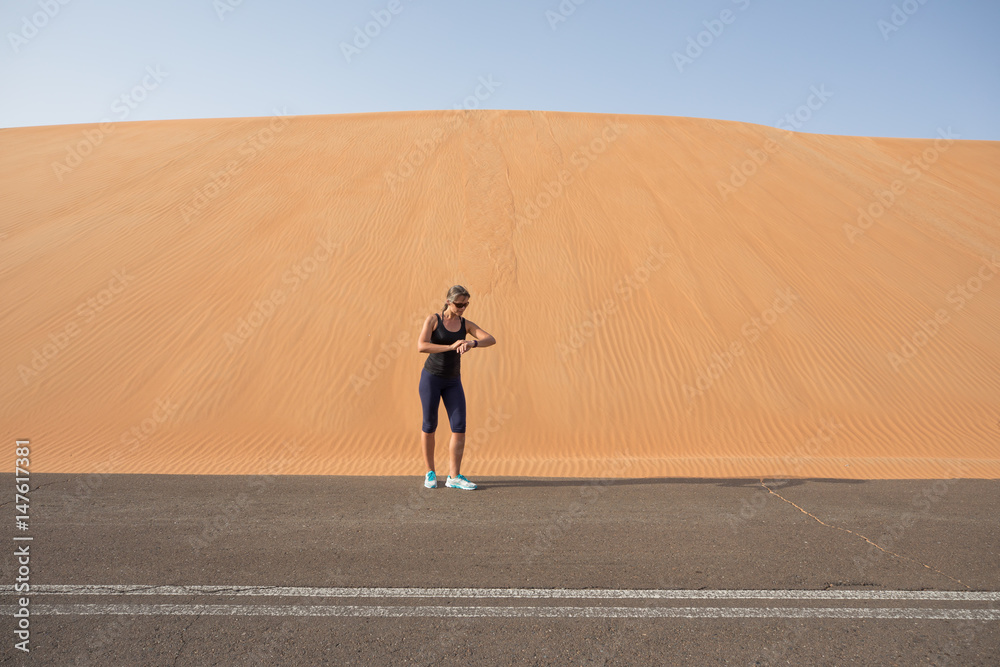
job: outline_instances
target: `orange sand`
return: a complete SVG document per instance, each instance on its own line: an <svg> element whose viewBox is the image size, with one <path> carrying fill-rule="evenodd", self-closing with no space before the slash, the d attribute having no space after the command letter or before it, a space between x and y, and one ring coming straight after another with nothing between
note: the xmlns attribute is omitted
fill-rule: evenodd
<svg viewBox="0 0 1000 667"><path fill-rule="evenodd" d="M750 124L689 118L511 111L475 111L145 122L0 130L2 344L0 387L5 472L14 470L14 438L30 438L33 472L356 474L421 475L418 330L424 317L441 307L448 286L462 283L473 295L467 315L499 342L462 357L468 405L466 475L913 478L1000 476L1000 142L887 139L798 134ZM449 426L442 404L438 432L438 468L446 473ZM874 215L859 224L859 206ZM740 166L751 176L729 180Z"/></svg>

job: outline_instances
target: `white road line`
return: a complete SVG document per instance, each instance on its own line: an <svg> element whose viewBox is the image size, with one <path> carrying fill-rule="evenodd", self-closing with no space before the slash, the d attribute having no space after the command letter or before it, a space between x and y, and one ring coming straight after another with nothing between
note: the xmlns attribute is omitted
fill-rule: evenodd
<svg viewBox="0 0 1000 667"><path fill-rule="evenodd" d="M1000 592L869 590L655 590L633 589L561 589L469 588L302 587L260 586L207 586L201 585L179 586L129 585L33 585L30 592L37 595L148 595L305 597L400 598L536 598L708 600L902 600L925 601L1000 601Z"/></svg>
<svg viewBox="0 0 1000 667"><path fill-rule="evenodd" d="M514 607L492 606L479 607L423 606L357 606L235 605L146 605L100 604L39 605L32 606L33 615L197 615L236 616L332 616L377 617L496 617L569 618L615 618L630 617L653 618L814 618L861 619L960 620L991 621L1000 620L1000 610L981 610L902 608L696 608L588 607ZM12 614L14 608L8 607L4 612Z"/></svg>

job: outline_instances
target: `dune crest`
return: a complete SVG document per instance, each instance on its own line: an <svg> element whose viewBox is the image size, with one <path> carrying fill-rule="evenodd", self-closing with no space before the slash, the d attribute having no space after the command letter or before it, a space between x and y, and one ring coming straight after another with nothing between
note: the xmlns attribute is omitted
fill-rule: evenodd
<svg viewBox="0 0 1000 667"><path fill-rule="evenodd" d="M764 126L688 118L516 111L444 111L76 125L1 130L0 185L5 213L0 240L3 346L0 350L0 408L7 442L30 437L35 472L421 475L418 331L425 316L441 309L448 286L462 283L472 294L467 317L498 338L498 346L472 351L461 360L468 407L466 475L901 478L1000 477L1000 142L964 141L944 129L935 141L795 134ZM437 435L438 469L446 472L450 431L442 404Z"/></svg>

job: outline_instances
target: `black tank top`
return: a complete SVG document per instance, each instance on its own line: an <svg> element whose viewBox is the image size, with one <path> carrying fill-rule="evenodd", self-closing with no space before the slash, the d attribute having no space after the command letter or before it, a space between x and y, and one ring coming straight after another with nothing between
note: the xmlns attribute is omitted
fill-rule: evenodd
<svg viewBox="0 0 1000 667"><path fill-rule="evenodd" d="M452 378L460 376L460 356L457 351L452 350L447 352L435 353L430 353L424 365L424 369L433 374L443 377ZM446 329L440 314L436 313L438 324L431 334L430 342L434 344L449 345L466 338L466 329L464 316L461 320L461 326L458 332L453 332Z"/></svg>

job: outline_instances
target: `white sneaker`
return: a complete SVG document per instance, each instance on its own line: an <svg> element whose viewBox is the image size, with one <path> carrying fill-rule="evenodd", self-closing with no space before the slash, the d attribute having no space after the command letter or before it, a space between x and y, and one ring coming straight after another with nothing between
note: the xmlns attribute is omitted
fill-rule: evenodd
<svg viewBox="0 0 1000 667"><path fill-rule="evenodd" d="M476 484L469 481L464 475L459 475L453 478L449 475L446 481L446 487L451 488L456 488L466 490L474 490L477 488Z"/></svg>
<svg viewBox="0 0 1000 667"><path fill-rule="evenodd" d="M428 471L425 476L424 485L427 488L437 488L436 475L434 471Z"/></svg>

